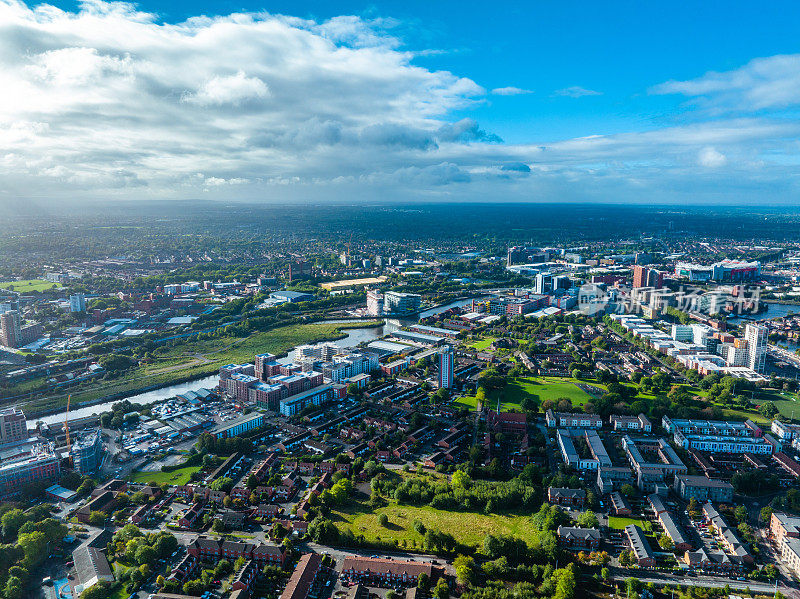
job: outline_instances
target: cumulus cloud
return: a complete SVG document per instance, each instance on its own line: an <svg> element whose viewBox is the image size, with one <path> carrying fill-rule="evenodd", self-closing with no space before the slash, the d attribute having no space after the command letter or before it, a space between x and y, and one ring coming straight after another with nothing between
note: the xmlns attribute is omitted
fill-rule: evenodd
<svg viewBox="0 0 800 599"><path fill-rule="evenodd" d="M201 105L214 105L231 104L237 106L244 101L265 98L268 94L268 88L262 80L256 77L247 77L241 69L234 75L223 77L216 76L205 82L196 93L188 93L183 96L184 101Z"/></svg>
<svg viewBox="0 0 800 599"><path fill-rule="evenodd" d="M597 91L578 86L572 86L565 88L554 91L554 95L574 98L578 98L586 96L597 96L602 95L602 92Z"/></svg>
<svg viewBox="0 0 800 599"><path fill-rule="evenodd" d="M517 87L510 86L506 87L495 88L490 91L494 95L507 96L524 95L533 93L532 90L525 89Z"/></svg>
<svg viewBox="0 0 800 599"><path fill-rule="evenodd" d="M700 102L704 107L721 110L759 110L769 108L784 108L800 105L800 54L793 54L754 59L740 68L725 72L710 72L698 78L685 81L669 81L653 87L650 92L654 94L678 94L689 97Z"/></svg>
<svg viewBox="0 0 800 599"><path fill-rule="evenodd" d="M727 163L727 159L725 155L721 153L712 147L706 147L701 150L698 155L698 163L702 166L710 168L715 168L723 166Z"/></svg>
<svg viewBox="0 0 800 599"><path fill-rule="evenodd" d="M417 53L405 49L392 22L348 16L319 21L262 13L193 18L181 23L165 22L128 4L90 0L73 13L46 4L33 8L15 0L0 1L0 197L204 197L230 199L326 200L444 198L456 200L529 199L680 201L679 190L717 194L761 194L757 187L796 199L798 180L786 172L798 159L799 121L760 114L736 118L718 118L637 132L510 144L469 116L469 110L486 104L487 90L467 77L415 65ZM766 96L767 78L776 91L772 106L787 106L793 96L791 62L785 58L745 69L749 76L728 74L660 87L658 93L672 89L691 97ZM556 92L571 97L600 94L577 86ZM491 90L496 96L527 91L510 87ZM748 106L764 106L753 99Z"/></svg>

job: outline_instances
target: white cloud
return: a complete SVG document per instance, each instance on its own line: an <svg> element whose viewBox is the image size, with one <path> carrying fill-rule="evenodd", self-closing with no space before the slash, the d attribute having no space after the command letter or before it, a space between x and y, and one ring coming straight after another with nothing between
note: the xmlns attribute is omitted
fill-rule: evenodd
<svg viewBox="0 0 800 599"><path fill-rule="evenodd" d="M0 194L15 197L206 197L226 199L405 200L421 197L451 197L458 200L515 199L680 200L678 189L708 190L709 194L753 193L757 184L795 199L798 181L789 165L798 163L800 126L797 120L764 116L715 120L614 135L592 135L549 143L542 141L511 145L470 117L469 110L486 103L486 89L459 74L422 68L413 62L418 53L404 50L390 22L343 16L320 22L264 13L192 18L182 23L163 22L124 3L87 2L75 13L47 5L31 8L14 0L0 0ZM559 92L572 97L600 93L573 86ZM496 88L493 94L518 94L517 88Z"/></svg>
<svg viewBox="0 0 800 599"><path fill-rule="evenodd" d="M701 150L698 155L698 163L702 166L710 168L715 168L723 166L727 163L727 159L725 155L721 153L712 147L706 147Z"/></svg>
<svg viewBox="0 0 800 599"><path fill-rule="evenodd" d="M510 96L532 94L532 90L525 89L511 86L503 87L492 89L491 92L493 95Z"/></svg>
<svg viewBox="0 0 800 599"><path fill-rule="evenodd" d="M231 104L237 106L244 101L262 98L268 96L268 88L262 80L256 77L247 77L241 69L234 75L226 77L216 76L205 82L195 94L187 94L182 97L184 101L201 105L214 105Z"/></svg>
<svg viewBox="0 0 800 599"><path fill-rule="evenodd" d="M572 86L554 91L554 94L558 96L562 96L574 98L578 98L586 96L597 96L602 95L602 92L584 88L580 86Z"/></svg>
<svg viewBox="0 0 800 599"><path fill-rule="evenodd" d="M769 108L784 108L800 105L800 54L756 58L740 68L725 72L710 72L696 79L684 81L669 81L653 87L650 92L654 94L678 94L697 99L702 106L712 109L738 111L759 110Z"/></svg>

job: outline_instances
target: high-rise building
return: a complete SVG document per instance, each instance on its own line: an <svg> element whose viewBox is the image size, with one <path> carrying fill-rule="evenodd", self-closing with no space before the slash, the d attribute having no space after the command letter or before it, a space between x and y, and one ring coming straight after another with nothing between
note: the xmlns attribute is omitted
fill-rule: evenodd
<svg viewBox="0 0 800 599"><path fill-rule="evenodd" d="M419 311L421 303L421 295L416 294L391 291L387 291L384 295L384 313L388 315L408 315L413 314Z"/></svg>
<svg viewBox="0 0 800 599"><path fill-rule="evenodd" d="M452 387L454 382L454 373L455 355L451 346L446 346L439 351L439 375L438 380L439 384L439 388L443 388L448 389Z"/></svg>
<svg viewBox="0 0 800 599"><path fill-rule="evenodd" d="M16 407L0 410L0 445L3 445L18 442L27 439L27 422L24 413Z"/></svg>
<svg viewBox="0 0 800 599"><path fill-rule="evenodd" d="M763 373L765 369L765 363L767 350L768 336L768 328L764 326L753 323L746 323L744 336L748 346L748 367L758 373Z"/></svg>
<svg viewBox="0 0 800 599"><path fill-rule="evenodd" d="M95 430L90 432L81 434L73 443L71 447L71 453L75 470L80 474L90 474L96 471L102 463L103 459L104 451L101 434L99 430Z"/></svg>
<svg viewBox="0 0 800 599"><path fill-rule="evenodd" d="M663 287L663 272L640 265L635 265L633 271L633 288L650 287L657 289Z"/></svg>
<svg viewBox="0 0 800 599"><path fill-rule="evenodd" d="M541 295L546 294L553 290L553 285L554 283L553 276L547 273L539 273L535 276L534 283L534 292Z"/></svg>
<svg viewBox="0 0 800 599"><path fill-rule="evenodd" d="M371 316L379 316L383 314L384 306L384 295L376 290L367 290L367 314Z"/></svg>
<svg viewBox="0 0 800 599"><path fill-rule="evenodd" d="M86 302L84 294L80 293L75 293L77 294L70 295L70 311L74 313L79 312L84 312L86 309Z"/></svg>
<svg viewBox="0 0 800 599"><path fill-rule="evenodd" d="M16 310L11 310L0 314L0 345L8 347L15 348L21 344L21 327L22 321L21 314Z"/></svg>

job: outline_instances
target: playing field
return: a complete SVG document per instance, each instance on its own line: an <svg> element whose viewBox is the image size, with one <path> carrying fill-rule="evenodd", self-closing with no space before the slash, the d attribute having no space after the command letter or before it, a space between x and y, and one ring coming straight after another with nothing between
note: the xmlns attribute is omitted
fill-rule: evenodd
<svg viewBox="0 0 800 599"><path fill-rule="evenodd" d="M370 541L381 540L398 541L401 546L413 547L421 544L423 537L414 528L414 522L418 520L428 528L452 534L458 542L469 545L480 546L486 534L503 535L512 534L527 540L537 533L529 516L497 514L487 515L476 513L443 511L427 506L401 506L392 501L387 506L375 509L356 504L332 511L331 520L342 530L350 529L356 535L362 534ZM379 522L380 515L385 513L389 520L387 526L382 526Z"/></svg>
<svg viewBox="0 0 800 599"><path fill-rule="evenodd" d="M547 400L556 402L564 398L569 399L574 406L581 406L592 399L591 395L575 384L581 382L576 379L552 377L525 377L511 380L503 390L487 393L486 406L496 410L499 399L501 411L522 410L522 403L527 398L533 399L538 405ZM474 396L468 396L458 399L453 403L473 409L476 407L476 400ZM592 382L592 386L604 388L604 385Z"/></svg>
<svg viewBox="0 0 800 599"><path fill-rule="evenodd" d="M30 280L12 281L0 282L0 288L13 290L20 293L28 293L34 291L44 291L53 288L60 288L61 284L54 283L39 279Z"/></svg>
<svg viewBox="0 0 800 599"><path fill-rule="evenodd" d="M487 337L470 343L466 345L475 349L478 351L484 351L488 349L492 345L490 344L498 338L494 337Z"/></svg>
<svg viewBox="0 0 800 599"><path fill-rule="evenodd" d="M152 471L140 471L132 472L128 479L129 481L139 483L148 483L152 481L159 485L166 483L178 486L183 485L189 482L191 474L200 470L201 466L187 466L170 472Z"/></svg>

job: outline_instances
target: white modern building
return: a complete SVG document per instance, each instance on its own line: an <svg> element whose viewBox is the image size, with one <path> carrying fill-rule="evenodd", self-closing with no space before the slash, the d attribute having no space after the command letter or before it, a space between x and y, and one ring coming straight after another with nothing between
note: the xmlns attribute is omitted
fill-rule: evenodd
<svg viewBox="0 0 800 599"><path fill-rule="evenodd" d="M449 389L454 384L454 370L455 356L451 346L445 346L439 353L439 388Z"/></svg>
<svg viewBox="0 0 800 599"><path fill-rule="evenodd" d="M753 323L746 323L744 336L748 344L748 367L758 373L764 373L768 338L768 328L764 326Z"/></svg>

